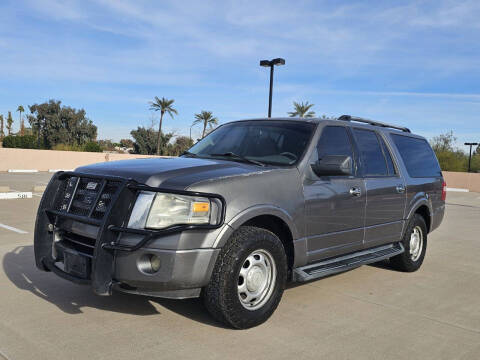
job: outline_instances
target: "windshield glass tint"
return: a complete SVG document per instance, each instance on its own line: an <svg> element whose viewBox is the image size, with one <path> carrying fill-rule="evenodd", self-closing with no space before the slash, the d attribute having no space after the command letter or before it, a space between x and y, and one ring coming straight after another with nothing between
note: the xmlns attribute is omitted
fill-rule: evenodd
<svg viewBox="0 0 480 360"><path fill-rule="evenodd" d="M268 164L285 165L291 165L296 163L302 156L309 142L314 129L315 124L304 122L282 121L246 121L228 124L220 127L193 146L193 147L188 151L201 157L219 157L219 154L233 153L248 159L255 160Z"/></svg>

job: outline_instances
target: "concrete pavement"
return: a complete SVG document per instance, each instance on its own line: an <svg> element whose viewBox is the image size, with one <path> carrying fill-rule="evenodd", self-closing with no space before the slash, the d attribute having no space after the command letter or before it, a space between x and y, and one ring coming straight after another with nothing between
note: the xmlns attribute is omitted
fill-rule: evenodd
<svg viewBox="0 0 480 360"><path fill-rule="evenodd" d="M0 359L110 359L152 358L157 359L258 359L480 359L480 353L480 215L480 193L450 193L448 197L447 213L443 225L430 235L426 258L422 268L417 273L407 274L390 270L385 263L374 266L365 266L349 272L299 286L292 285L286 291L279 307L267 324L245 331L227 329L212 320L199 300L174 301L121 294L105 297L95 296L88 287L76 285L35 268L33 256L33 231L35 215L40 198L13 200L0 200L0 223L28 233L24 234L0 227ZM17 187L27 186L27 178L17 179ZM0 184L6 180L0 175Z"/></svg>

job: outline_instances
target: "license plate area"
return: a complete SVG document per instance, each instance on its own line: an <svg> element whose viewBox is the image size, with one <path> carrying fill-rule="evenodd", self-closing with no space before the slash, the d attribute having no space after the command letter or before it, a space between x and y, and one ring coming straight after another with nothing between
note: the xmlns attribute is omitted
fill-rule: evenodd
<svg viewBox="0 0 480 360"><path fill-rule="evenodd" d="M64 266L64 271L76 277L84 279L89 279L91 270L91 259L87 257L78 254L77 252L65 249L63 254Z"/></svg>

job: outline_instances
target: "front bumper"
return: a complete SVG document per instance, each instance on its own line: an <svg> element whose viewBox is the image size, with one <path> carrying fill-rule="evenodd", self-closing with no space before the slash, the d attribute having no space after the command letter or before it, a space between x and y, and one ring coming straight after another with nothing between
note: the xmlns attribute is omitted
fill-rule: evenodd
<svg viewBox="0 0 480 360"><path fill-rule="evenodd" d="M114 288L121 291L146 295L173 298L180 298L195 297L199 295L201 288L207 285L220 249L205 249L179 250L175 251L146 248L143 248L133 253L125 254L120 254L116 257L115 272L115 280L118 282ZM138 270L138 264L144 255L156 255L160 260L160 270L153 274L145 274Z"/></svg>
<svg viewBox="0 0 480 360"><path fill-rule="evenodd" d="M176 249L160 249L156 246L149 246L152 242L164 237L171 239L174 234L191 231L198 235L202 233L206 234L223 226L225 205L223 198L218 195L149 187L128 179L70 172L59 172L53 176L41 200L36 219L34 246L37 267L46 271L52 271L63 278L78 283L91 285L95 293L101 295L110 295L113 289L127 292L157 296L180 298L198 296L201 288L208 283L219 250L210 248L180 250ZM214 198L222 202L223 211L219 225L205 225L197 226L185 225L175 226L162 230L140 230L127 228L128 219L139 192L144 190L170 192ZM138 263L144 254L159 256L161 266L159 271L153 274L144 273L139 270ZM87 183L92 188L95 181L99 187L98 193L88 190ZM122 238L138 238L135 243L122 242ZM69 188L71 178L76 178L76 185ZM84 201L87 195L91 197L90 201ZM77 205L76 211L72 211L73 204ZM77 211L81 206L85 207L84 211Z"/></svg>

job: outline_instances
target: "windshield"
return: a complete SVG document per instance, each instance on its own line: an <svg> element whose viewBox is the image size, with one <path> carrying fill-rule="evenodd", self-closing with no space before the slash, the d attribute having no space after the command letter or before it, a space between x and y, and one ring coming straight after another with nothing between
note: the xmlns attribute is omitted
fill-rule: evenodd
<svg viewBox="0 0 480 360"><path fill-rule="evenodd" d="M301 158L310 140L315 125L311 123L294 121L256 121L237 122L221 126L196 144L188 151L188 155L192 156L218 158L228 158L234 160L252 160L266 164L283 165L293 165Z"/></svg>

